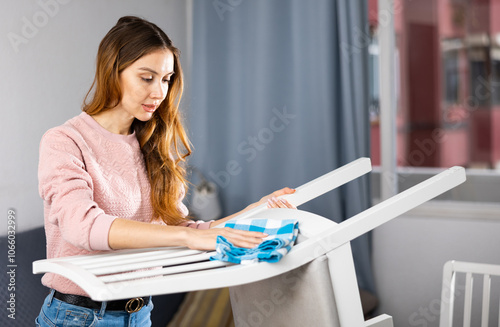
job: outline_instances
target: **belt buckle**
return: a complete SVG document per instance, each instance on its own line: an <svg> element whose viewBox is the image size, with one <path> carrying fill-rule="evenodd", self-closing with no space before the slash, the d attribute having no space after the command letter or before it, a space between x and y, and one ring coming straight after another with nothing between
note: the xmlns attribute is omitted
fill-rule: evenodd
<svg viewBox="0 0 500 327"><path fill-rule="evenodd" d="M127 301L126 305L125 306L125 310L129 313L133 313L137 312L142 309L142 308L144 305L144 301L142 297L136 297L138 298L133 298Z"/></svg>

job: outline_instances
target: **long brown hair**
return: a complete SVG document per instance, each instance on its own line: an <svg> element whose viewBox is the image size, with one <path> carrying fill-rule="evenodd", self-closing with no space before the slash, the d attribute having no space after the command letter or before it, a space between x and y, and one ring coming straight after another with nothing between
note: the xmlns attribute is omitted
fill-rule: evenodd
<svg viewBox="0 0 500 327"><path fill-rule="evenodd" d="M156 25L140 18L131 16L127 16L119 19L117 23L107 34L100 43L97 56L96 71L95 77L91 87L85 98L83 110L90 115L94 115L98 113L115 107L120 103L122 96L119 80L120 73L141 57L147 54L160 49L169 49L174 55L174 73L171 78L167 95L149 121L143 122L135 119L132 125L140 145L145 160L148 177L151 185L151 202L155 218L160 218L169 225L176 225L185 220L178 208L179 197L186 186L185 169L182 164L191 153L190 144L179 113L179 105L183 90L183 79L179 56L179 50L173 46L169 37Z"/></svg>

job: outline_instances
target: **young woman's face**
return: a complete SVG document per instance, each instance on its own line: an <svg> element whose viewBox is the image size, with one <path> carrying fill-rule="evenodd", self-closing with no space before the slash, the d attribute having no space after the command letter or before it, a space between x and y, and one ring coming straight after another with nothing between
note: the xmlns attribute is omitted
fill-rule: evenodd
<svg viewBox="0 0 500 327"><path fill-rule="evenodd" d="M174 73L174 57L172 52L167 49L164 49L155 51L143 56L121 72L120 76L120 80L122 92L122 99L117 109L123 110L128 115L130 115L139 120L144 121L150 120L154 112L165 98L167 94L171 77Z"/></svg>

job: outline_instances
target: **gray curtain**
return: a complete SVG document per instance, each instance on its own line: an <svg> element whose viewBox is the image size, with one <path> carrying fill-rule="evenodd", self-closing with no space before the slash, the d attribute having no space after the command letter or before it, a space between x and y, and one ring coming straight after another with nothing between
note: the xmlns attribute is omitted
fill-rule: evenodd
<svg viewBox="0 0 500 327"><path fill-rule="evenodd" d="M360 157L369 156L369 138L367 50L367 1L297 0L218 1L194 0L193 15L193 48L192 71L190 78L190 107L188 111L189 133L195 150L189 164L200 169L206 177L218 185L225 214L233 213L266 194L285 186L296 187ZM339 222L352 216L370 206L369 181L365 176L310 202L300 208ZM360 287L374 292L370 260L370 241L368 234L352 243Z"/></svg>

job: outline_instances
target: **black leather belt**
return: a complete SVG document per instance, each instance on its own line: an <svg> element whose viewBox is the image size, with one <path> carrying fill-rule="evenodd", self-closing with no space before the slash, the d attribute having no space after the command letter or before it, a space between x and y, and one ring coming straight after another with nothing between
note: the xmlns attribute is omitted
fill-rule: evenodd
<svg viewBox="0 0 500 327"><path fill-rule="evenodd" d="M129 313L137 312L144 306L148 305L150 297L140 297L136 298L120 300L108 301L106 305L106 310L117 311L126 311ZM55 290L54 298L58 299L67 303L70 304L92 309L101 309L102 302L94 301L88 297L76 295L61 293Z"/></svg>

